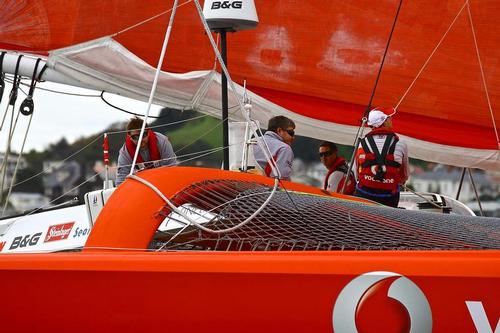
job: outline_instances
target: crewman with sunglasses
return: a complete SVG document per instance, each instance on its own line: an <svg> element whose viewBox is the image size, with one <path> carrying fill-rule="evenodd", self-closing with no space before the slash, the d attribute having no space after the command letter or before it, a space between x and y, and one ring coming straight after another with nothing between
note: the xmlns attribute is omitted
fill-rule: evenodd
<svg viewBox="0 0 500 333"><path fill-rule="evenodd" d="M290 119L284 116L275 116L269 120L267 130L263 136L259 138L261 144L253 146L253 151L255 160L266 176L275 178L278 177L285 180L290 180L292 173L292 165L294 156L291 145L295 137L295 123ZM269 159L268 153L266 154L267 149L263 150L261 146L268 148L273 159ZM279 173L275 171L276 168L279 172Z"/></svg>
<svg viewBox="0 0 500 333"><path fill-rule="evenodd" d="M347 176L349 169L347 162L343 157L338 156L338 148L336 144L328 141L323 141L319 147L319 158L323 164L328 170L323 183L323 190L333 192L341 193L350 195L354 194L356 183L354 173L350 170L348 178ZM347 184L344 186L346 179L348 180Z"/></svg>
<svg viewBox="0 0 500 333"><path fill-rule="evenodd" d="M135 169L139 170L163 166L170 166L177 165L177 159L171 144L166 136L160 133L154 132L148 128L144 133L142 140L139 144L140 147ZM130 172L131 166L140 135L140 131L143 124L143 120L136 117L130 120L126 127L127 133L125 142L119 151L117 171L116 182L117 186L121 184Z"/></svg>

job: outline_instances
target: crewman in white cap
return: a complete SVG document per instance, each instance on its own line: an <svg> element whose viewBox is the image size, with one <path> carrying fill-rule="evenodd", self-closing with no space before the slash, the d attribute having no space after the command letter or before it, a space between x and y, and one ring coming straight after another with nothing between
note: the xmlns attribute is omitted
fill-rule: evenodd
<svg viewBox="0 0 500 333"><path fill-rule="evenodd" d="M400 140L398 136L393 130L392 117L396 112L394 108L375 108L369 112L367 123L372 129L361 141L356 154L356 167L358 183L356 187L355 196L366 198L392 207L397 207L399 202L400 190L400 185L404 184L409 176L409 170L408 149L406 143Z"/></svg>

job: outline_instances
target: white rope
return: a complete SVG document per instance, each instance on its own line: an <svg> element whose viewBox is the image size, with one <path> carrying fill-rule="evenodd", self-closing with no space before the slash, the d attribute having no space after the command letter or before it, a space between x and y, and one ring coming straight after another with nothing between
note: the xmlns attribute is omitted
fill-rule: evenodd
<svg viewBox="0 0 500 333"><path fill-rule="evenodd" d="M480 68L481 75L486 97L487 99L490 114L492 121L493 127L495 132L498 148L500 151L500 140L498 132L492 107L488 90L485 77L484 71L480 55L474 27L471 12L469 3L467 3L467 8L471 27L475 48L478 61Z"/></svg>
<svg viewBox="0 0 500 333"><path fill-rule="evenodd" d="M140 133L137 146L135 151L131 169L130 171L130 175L133 174L140 149L140 144L143 138L146 125L149 115L151 107L156 90L159 77L164 58L168 44L174 19L176 12L178 1L179 0L175 0L173 8L167 29L162 47L161 54L158 63L153 83L148 102L145 116Z"/></svg>
<svg viewBox="0 0 500 333"><path fill-rule="evenodd" d="M259 196L265 194L269 194L273 191L266 191L264 192L254 193L238 197L224 203L216 206L207 211L204 211L205 214L210 213L211 213L217 209L234 202L241 200L250 198L255 196ZM184 224L184 227L178 232L174 235L157 250L156 249L157 252L162 250L170 243L187 228L190 224L178 219L169 218L169 220L166 225L172 220L177 223L180 224ZM204 215L197 213L200 215L195 219L197 220L203 217L205 217ZM193 211L194 213L194 210L190 210ZM213 219L209 220L212 221Z"/></svg>
<svg viewBox="0 0 500 333"><path fill-rule="evenodd" d="M30 126L32 121L33 113L31 113L29 119L29 120L26 131L24 137L20 152L18 156L12 178L7 195L5 201L1 216L4 216L10 196L14 185L14 183L17 173L21 158L22 157L26 141L29 132Z"/></svg>
<svg viewBox="0 0 500 333"><path fill-rule="evenodd" d="M402 102L424 70L440 46L451 29L467 4L468 4L468 0L465 1L465 2L456 16L434 49L420 70L417 74L415 78L411 83L398 102L395 107L396 110Z"/></svg>
<svg viewBox="0 0 500 333"><path fill-rule="evenodd" d="M2 177L0 185L0 202L2 201L5 182L7 173L8 173L8 160L11 150L11 139L13 134L14 128L13 129L14 121L14 107L13 105L11 112L11 119L9 127L7 142L4 158L0 171L2 173Z"/></svg>
<svg viewBox="0 0 500 333"><path fill-rule="evenodd" d="M203 231L208 232L214 234L220 234L230 232L242 227L249 222L265 208L268 204L274 195L277 189L279 184L279 180L275 179L273 190L264 203L251 215L247 219L240 223L235 226L229 228L216 230L211 229L204 226L200 224L193 220L189 217L181 210L170 201L158 188L148 181L135 175L130 175L127 177L137 181L145 185L155 192L159 197L163 199L172 210L173 211L181 216L185 219L192 225Z"/></svg>
<svg viewBox="0 0 500 333"><path fill-rule="evenodd" d="M114 37L118 35L133 29L144 24L149 22L174 10L191 2L193 0L188 0L177 6L175 5L171 8L158 14L151 17L133 25L126 28L118 32L111 35L111 37Z"/></svg>
<svg viewBox="0 0 500 333"><path fill-rule="evenodd" d="M0 125L0 133L3 128L5 121L9 108L9 103L7 103L6 108L3 115L1 124Z"/></svg>

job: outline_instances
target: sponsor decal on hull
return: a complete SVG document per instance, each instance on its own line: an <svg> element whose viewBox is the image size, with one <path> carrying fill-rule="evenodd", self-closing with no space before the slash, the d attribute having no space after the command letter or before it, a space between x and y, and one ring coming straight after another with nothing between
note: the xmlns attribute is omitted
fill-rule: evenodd
<svg viewBox="0 0 500 333"><path fill-rule="evenodd" d="M0 242L0 253L2 251L6 243L7 242Z"/></svg>
<svg viewBox="0 0 500 333"><path fill-rule="evenodd" d="M399 274L391 272L371 272L356 277L345 286L337 298L334 306L332 318L334 333L348 333L361 332L365 333L376 332L432 333L432 315L429 303L425 295L416 284L409 279Z"/></svg>
<svg viewBox="0 0 500 333"><path fill-rule="evenodd" d="M37 245L38 242L42 234L41 232L32 235L30 234L22 236L15 237L12 242L11 247L10 245L9 250L13 250L19 248L29 247Z"/></svg>
<svg viewBox="0 0 500 333"><path fill-rule="evenodd" d="M70 223L65 223L61 224L53 225L48 228L44 242L44 243L48 242L64 240L67 239L75 223L76 222L68 222Z"/></svg>
<svg viewBox="0 0 500 333"><path fill-rule="evenodd" d="M90 229L88 228L83 228L77 227L73 233L72 236L72 238L76 238L88 235L90 233Z"/></svg>
<svg viewBox="0 0 500 333"><path fill-rule="evenodd" d="M478 301L466 301L465 303L473 321L475 327L478 333L500 333L500 319L498 319L495 329L491 326L487 315L482 302Z"/></svg>

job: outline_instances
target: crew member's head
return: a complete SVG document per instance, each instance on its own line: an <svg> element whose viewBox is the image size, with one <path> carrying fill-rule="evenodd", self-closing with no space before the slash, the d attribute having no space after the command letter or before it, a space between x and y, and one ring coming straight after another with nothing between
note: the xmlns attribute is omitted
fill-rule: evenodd
<svg viewBox="0 0 500 333"><path fill-rule="evenodd" d="M126 127L127 133L127 134L132 141L133 141L136 145L139 139L141 129L143 124L143 120L137 117L130 119ZM142 140L140 144L141 149L143 149L148 145L148 140L147 129L144 133Z"/></svg>
<svg viewBox="0 0 500 333"><path fill-rule="evenodd" d="M295 123L290 119L284 116L275 116L269 120L268 125L268 130L274 132L280 136L284 142L290 145L293 141L295 137Z"/></svg>
<svg viewBox="0 0 500 333"><path fill-rule="evenodd" d="M327 141L323 141L319 147L319 157L321 161L325 166L329 170L333 165L337 157L338 148L336 144L332 142Z"/></svg>
<svg viewBox="0 0 500 333"><path fill-rule="evenodd" d="M367 125L373 128L392 128L392 117L397 111L393 108L382 108L378 107L373 109L369 112Z"/></svg>

